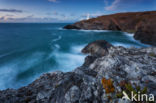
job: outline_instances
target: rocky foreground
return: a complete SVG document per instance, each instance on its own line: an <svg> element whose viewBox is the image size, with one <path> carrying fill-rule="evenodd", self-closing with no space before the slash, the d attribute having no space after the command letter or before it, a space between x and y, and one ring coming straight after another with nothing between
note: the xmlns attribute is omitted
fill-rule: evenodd
<svg viewBox="0 0 156 103"><path fill-rule="evenodd" d="M57 72L47 73L43 75L32 83L27 86L21 88L17 90L13 89L8 89L0 92L0 103L129 103L131 100L122 100L122 90L129 94L131 90L132 91L140 91L140 94L151 94L156 95L156 48L154 47L136 49L138 48L133 48L115 47L103 40L99 40L91 43L86 46L82 51L84 53L89 53L90 55L86 57L83 65L70 72L66 72L66 73L58 71Z"/></svg>
<svg viewBox="0 0 156 103"><path fill-rule="evenodd" d="M90 19L88 20L84 20L79 22L73 23L75 24L68 25L63 28L67 29L77 29L94 30L117 30L127 32L133 32L134 34L134 38L137 40L139 40L144 43L149 44L156 46L156 11L149 11L147 12L137 12L123 13L119 13L110 15L106 15L95 18Z"/></svg>

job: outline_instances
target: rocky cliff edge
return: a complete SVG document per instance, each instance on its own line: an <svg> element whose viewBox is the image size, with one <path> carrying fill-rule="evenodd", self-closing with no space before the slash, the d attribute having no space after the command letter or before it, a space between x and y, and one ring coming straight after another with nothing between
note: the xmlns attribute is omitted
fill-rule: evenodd
<svg viewBox="0 0 156 103"><path fill-rule="evenodd" d="M75 24L68 25L63 28L67 29L77 29L94 30L115 30L127 32L131 32L134 33L134 37L136 40L140 40L143 44L144 43L156 46L156 11L147 11L145 12L134 12L124 13L120 13L109 15L100 16L96 18L88 19L90 20L84 20L79 22L73 23Z"/></svg>
<svg viewBox="0 0 156 103"><path fill-rule="evenodd" d="M70 72L65 73L60 71L49 73L44 74L32 83L27 86L17 89L18 90L13 89L9 89L0 91L0 103L128 103L132 101L126 100L122 100L122 92L125 91L128 95L132 91L136 92L140 90L140 94L144 93L145 94L151 94L156 95L156 48L152 47L148 48L133 48L115 47L103 40L99 40L91 43L86 46L81 52L90 54L85 58L85 61L83 65Z"/></svg>

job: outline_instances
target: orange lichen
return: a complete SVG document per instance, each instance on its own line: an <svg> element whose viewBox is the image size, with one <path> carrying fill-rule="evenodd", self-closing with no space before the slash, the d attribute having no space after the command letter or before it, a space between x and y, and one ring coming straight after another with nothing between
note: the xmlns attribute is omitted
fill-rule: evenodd
<svg viewBox="0 0 156 103"><path fill-rule="evenodd" d="M113 81L110 79L108 79L102 78L102 83L104 90L105 88L106 93L114 93L115 91L114 84L113 86Z"/></svg>

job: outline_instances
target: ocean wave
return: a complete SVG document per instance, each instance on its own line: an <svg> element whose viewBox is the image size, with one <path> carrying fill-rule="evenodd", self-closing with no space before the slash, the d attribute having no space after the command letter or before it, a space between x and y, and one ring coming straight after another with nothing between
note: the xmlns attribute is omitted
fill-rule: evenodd
<svg viewBox="0 0 156 103"><path fill-rule="evenodd" d="M58 49L60 49L60 45L58 44L54 44L54 46Z"/></svg>
<svg viewBox="0 0 156 103"><path fill-rule="evenodd" d="M134 33L123 32L124 34L125 35L131 37L135 36L134 35Z"/></svg>
<svg viewBox="0 0 156 103"><path fill-rule="evenodd" d="M6 89L7 88L12 87L11 83L12 85L13 81L14 80L17 73L16 69L17 67L16 63L9 63L6 65L4 65L0 67L1 68L0 71L0 90Z"/></svg>
<svg viewBox="0 0 156 103"><path fill-rule="evenodd" d="M82 65L83 61L84 61L84 57L86 56L77 54L69 53L64 53L58 52L60 53L56 53L55 56L56 60L58 64L58 67L57 68L62 71L65 72L71 71L75 68Z"/></svg>
<svg viewBox="0 0 156 103"><path fill-rule="evenodd" d="M135 46L134 44L134 47L150 47L150 45L142 43L138 40L135 40L134 37L134 33L131 33L123 32L125 36L127 36L129 40L130 40L139 45L140 46ZM133 47L133 44L129 44L132 45Z"/></svg>
<svg viewBox="0 0 156 103"><path fill-rule="evenodd" d="M1 64L0 69L0 87L1 91L3 89L12 88L16 88L29 84L27 83L31 83L29 82L35 79L32 77L31 76L29 81L24 80L26 81L22 81L22 83L17 81L16 82L17 76L18 75L22 72L25 71L34 66L37 64L39 64L43 58L45 54L46 53L40 52L34 52L36 53L31 53L33 54L27 57L23 56L25 57L20 57L8 62L4 64ZM21 77L20 79L22 79Z"/></svg>
<svg viewBox="0 0 156 103"><path fill-rule="evenodd" d="M59 35L59 36L51 41L55 42L59 40L62 39L62 36Z"/></svg>
<svg viewBox="0 0 156 103"><path fill-rule="evenodd" d="M10 55L18 51L10 51L12 52L5 53L0 55L0 58L2 58L6 56Z"/></svg>
<svg viewBox="0 0 156 103"><path fill-rule="evenodd" d="M82 30L84 29L78 31L87 32L113 32L110 30Z"/></svg>
<svg viewBox="0 0 156 103"><path fill-rule="evenodd" d="M135 45L125 43L113 42L114 43L110 43L113 44L115 46L122 46L128 48L135 47L139 48L141 46L138 46L134 44Z"/></svg>
<svg viewBox="0 0 156 103"><path fill-rule="evenodd" d="M70 30L75 31L88 32L112 32L112 30L91 30L79 29L67 29L61 28L58 30Z"/></svg>
<svg viewBox="0 0 156 103"><path fill-rule="evenodd" d="M56 29L61 30L67 30L61 27Z"/></svg>
<svg viewBox="0 0 156 103"><path fill-rule="evenodd" d="M81 45L75 45L77 46L72 46L69 52L63 52L56 50L51 53L52 54L48 56L55 58L56 61L58 65L54 68L58 68L56 69L64 72L66 72L71 71L75 68L79 66L81 66L84 61L85 55L81 54L81 49L85 46Z"/></svg>
<svg viewBox="0 0 156 103"><path fill-rule="evenodd" d="M71 48L71 52L76 53L81 53L81 50L88 44L83 44L85 45L73 46Z"/></svg>

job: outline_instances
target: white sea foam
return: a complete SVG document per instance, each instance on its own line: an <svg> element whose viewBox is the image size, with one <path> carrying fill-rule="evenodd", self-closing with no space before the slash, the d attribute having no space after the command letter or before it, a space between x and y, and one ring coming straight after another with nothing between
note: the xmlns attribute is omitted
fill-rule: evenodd
<svg viewBox="0 0 156 103"><path fill-rule="evenodd" d="M70 71L74 69L79 66L81 66L84 61L85 55L81 54L81 49L84 47L81 45L79 46L72 46L70 50L70 52L62 52L58 51L58 50L53 52L52 54L55 58L57 62L58 65L57 70L60 70L66 72Z"/></svg>
<svg viewBox="0 0 156 103"><path fill-rule="evenodd" d="M71 51L74 53L81 53L81 51L87 44L83 45L75 46L72 46Z"/></svg>
<svg viewBox="0 0 156 103"><path fill-rule="evenodd" d="M84 56L82 55L75 54L69 53L59 53L59 55L55 55L56 57L56 59L59 65L58 69L60 69L60 70L65 72L70 71L79 66L81 66L81 64L82 64L84 60Z"/></svg>
<svg viewBox="0 0 156 103"><path fill-rule="evenodd" d="M65 29L61 28L58 30L70 30L75 31L88 32L112 32L112 30L91 30L79 29Z"/></svg>
<svg viewBox="0 0 156 103"><path fill-rule="evenodd" d="M110 44L113 44L115 46L122 46L128 48L132 47L136 47L139 48L141 46L138 46L130 44L123 43L117 42L114 42Z"/></svg>
<svg viewBox="0 0 156 103"><path fill-rule="evenodd" d="M87 32L113 32L110 30L82 30L84 29L78 31Z"/></svg>
<svg viewBox="0 0 156 103"><path fill-rule="evenodd" d="M17 75L22 72L27 70L28 69L41 62L42 57L43 59L44 53L42 52L36 52L34 53L28 57L24 58L25 57L20 57L4 64L1 64L0 69L0 89L15 88L16 88L22 85L22 86L25 85L20 82L21 83L19 83L15 81ZM23 83L26 83L24 80ZM32 77L31 79L33 79Z"/></svg>
<svg viewBox="0 0 156 103"><path fill-rule="evenodd" d="M52 40L54 42L55 42L61 39L63 37L59 35L57 38Z"/></svg>
<svg viewBox="0 0 156 103"><path fill-rule="evenodd" d="M54 46L58 49L60 49L60 45L58 44L54 44Z"/></svg>
<svg viewBox="0 0 156 103"><path fill-rule="evenodd" d="M128 37L128 39L136 43L137 44L141 45L140 46L136 46L132 44L130 45L137 47L143 46L144 47L150 47L150 45L142 43L138 40L136 40L134 39L134 35L135 34L131 33L124 32L124 35Z"/></svg>
<svg viewBox="0 0 156 103"><path fill-rule="evenodd" d="M67 30L61 27L57 29L60 30Z"/></svg>
<svg viewBox="0 0 156 103"><path fill-rule="evenodd" d="M0 58L4 57L11 54L15 52L16 51L13 51L3 54L0 55Z"/></svg>
<svg viewBox="0 0 156 103"><path fill-rule="evenodd" d="M0 90L7 89L5 88L11 87L13 86L9 84L12 84L13 80L15 77L17 73L16 70L16 65L17 67L16 63L9 63L6 65L4 65L0 67L1 68L0 71L0 78L1 76L0 81Z"/></svg>

